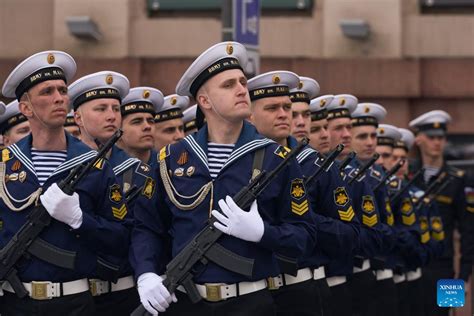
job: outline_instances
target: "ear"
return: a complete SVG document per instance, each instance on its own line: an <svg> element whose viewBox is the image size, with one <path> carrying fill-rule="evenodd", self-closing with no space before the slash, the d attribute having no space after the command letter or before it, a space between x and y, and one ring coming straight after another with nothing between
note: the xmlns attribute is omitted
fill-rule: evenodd
<svg viewBox="0 0 474 316"><path fill-rule="evenodd" d="M80 127L84 127L83 121L82 118L82 114L80 110L78 110L74 112L74 119L76 124Z"/></svg>
<svg viewBox="0 0 474 316"><path fill-rule="evenodd" d="M421 134L417 134L419 135L416 135L415 140L415 144L418 146L420 146L422 142L422 138Z"/></svg>
<svg viewBox="0 0 474 316"><path fill-rule="evenodd" d="M9 136L6 134L3 135L3 139L4 147L10 146L8 145L12 144L10 142Z"/></svg>
<svg viewBox="0 0 474 316"><path fill-rule="evenodd" d="M31 103L30 103L26 101L20 101L19 104L19 109L20 111L25 117L30 118L34 115Z"/></svg>

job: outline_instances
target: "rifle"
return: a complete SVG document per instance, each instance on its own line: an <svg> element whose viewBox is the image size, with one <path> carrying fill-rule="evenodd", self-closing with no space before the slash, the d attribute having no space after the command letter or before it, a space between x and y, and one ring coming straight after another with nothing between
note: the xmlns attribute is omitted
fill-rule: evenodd
<svg viewBox="0 0 474 316"><path fill-rule="evenodd" d="M385 175L380 182L378 182L376 186L373 189L374 192L379 189L382 185L385 185L386 181L393 175L405 164L406 160L404 159L400 159L397 163L397 164L392 167Z"/></svg>
<svg viewBox="0 0 474 316"><path fill-rule="evenodd" d="M362 167L358 170L355 171L356 175L351 179L348 182L348 184L351 184L362 176L375 162L379 157L380 155L377 153L375 153L371 159Z"/></svg>
<svg viewBox="0 0 474 316"><path fill-rule="evenodd" d="M339 168L340 173L341 172L344 172L346 166L356 157L356 153L355 151L351 151L344 160L341 164Z"/></svg>
<svg viewBox="0 0 474 316"><path fill-rule="evenodd" d="M445 189L453 179L453 177L450 173L443 183L440 184L428 197L424 199L424 204L428 206L430 205L435 198L439 195L441 191Z"/></svg>
<svg viewBox="0 0 474 316"><path fill-rule="evenodd" d="M339 144L326 158L324 158L323 162L317 171L310 176L310 177L306 178L304 183L305 185L309 184L312 180L318 177L323 171L327 172L338 155L344 150L344 146L343 144Z"/></svg>
<svg viewBox="0 0 474 316"><path fill-rule="evenodd" d="M39 202L28 215L27 220L9 241L0 251L0 280L5 280L9 282L18 297L23 298L29 294L18 277L15 266L21 258L30 254L50 263L65 268L74 269L74 264L76 253L61 249L38 238L45 228L49 226L52 218L41 203ZM65 194L72 195L77 185L101 159L103 159L109 150L121 136L123 132L119 129L98 152L96 156L86 164L82 164L74 168L66 178L59 182L58 186Z"/></svg>
<svg viewBox="0 0 474 316"><path fill-rule="evenodd" d="M447 173L446 172L442 172L428 187L420 198L415 198L414 205L416 209L419 209L423 203L424 201L425 203L429 202L429 198L426 202L427 197L435 191L438 186L442 184L447 175Z"/></svg>
<svg viewBox="0 0 474 316"><path fill-rule="evenodd" d="M220 266L237 273L248 276L252 276L253 264L253 259L245 258L226 249L216 242L222 236L222 232L214 227L215 218L211 217L208 221L206 227L197 234L167 265L163 285L167 288L170 293L174 293L177 287L181 285L185 288L186 292L193 303L197 303L202 299L193 281L192 269L196 263L200 262L206 266L209 260ZM307 144L307 140L303 140L299 145L286 155L284 160L273 170L269 173L264 170L257 176L251 180L249 184L241 189L233 198L236 204L243 209L248 209L254 201L280 172L289 164ZM145 315L149 315L142 304L132 312L131 316Z"/></svg>
<svg viewBox="0 0 474 316"><path fill-rule="evenodd" d="M135 185L133 185L132 188L131 188L126 192L124 197L127 203L131 203L138 195L142 190L144 186L138 187Z"/></svg>
<svg viewBox="0 0 474 316"><path fill-rule="evenodd" d="M408 190L410 186L418 180L424 173L424 168L420 168L415 174L406 184L403 188L398 191L390 200L391 205L396 205L396 204L402 195L403 194Z"/></svg>

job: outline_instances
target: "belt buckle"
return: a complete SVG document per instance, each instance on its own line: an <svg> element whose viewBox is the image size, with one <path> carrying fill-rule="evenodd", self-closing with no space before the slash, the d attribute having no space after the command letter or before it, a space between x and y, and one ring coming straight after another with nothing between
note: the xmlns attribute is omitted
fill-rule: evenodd
<svg viewBox="0 0 474 316"><path fill-rule="evenodd" d="M98 294L97 280L93 279L89 279L89 288L92 296L97 296L101 294L99 292Z"/></svg>
<svg viewBox="0 0 474 316"><path fill-rule="evenodd" d="M31 298L35 299L36 300L44 300L51 299L52 297L48 295L48 287L51 283L52 282L44 281L34 281L32 282L31 283Z"/></svg>
<svg viewBox="0 0 474 316"><path fill-rule="evenodd" d="M280 286L276 284L275 279L272 277L268 277L267 280L267 288L270 290L277 290L281 287Z"/></svg>
<svg viewBox="0 0 474 316"><path fill-rule="evenodd" d="M221 284L205 284L206 290L206 300L212 302L217 302L222 300L221 289Z"/></svg>

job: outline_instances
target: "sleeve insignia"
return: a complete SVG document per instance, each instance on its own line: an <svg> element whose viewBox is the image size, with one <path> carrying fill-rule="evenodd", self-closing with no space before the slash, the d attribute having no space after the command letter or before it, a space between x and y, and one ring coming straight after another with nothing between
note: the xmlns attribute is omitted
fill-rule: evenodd
<svg viewBox="0 0 474 316"><path fill-rule="evenodd" d="M2 162L6 162L13 158L13 156L11 154L10 150L7 148L6 148L2 150Z"/></svg>
<svg viewBox="0 0 474 316"><path fill-rule="evenodd" d="M113 216L118 219L121 220L125 217L128 211L127 208L126 204L125 203L120 207L112 207Z"/></svg>
<svg viewBox="0 0 474 316"><path fill-rule="evenodd" d="M120 187L121 186L117 184L113 184L110 188L109 195L109 199L114 203L118 203L122 201L122 195Z"/></svg>
<svg viewBox="0 0 474 316"><path fill-rule="evenodd" d="M392 210L389 199L387 197L385 201L385 202L387 217L386 221L389 226L393 226L394 224L394 218Z"/></svg>
<svg viewBox="0 0 474 316"><path fill-rule="evenodd" d="M413 206L410 199L408 198L404 198L401 204L401 206L400 208L402 213L407 215L411 213L413 209Z"/></svg>
<svg viewBox="0 0 474 316"><path fill-rule="evenodd" d="M342 221L346 221L348 222L352 221L352 220L355 215L354 211L352 206L350 206L347 211L339 210L338 209L339 216Z"/></svg>
<svg viewBox="0 0 474 316"><path fill-rule="evenodd" d="M305 189L304 184L302 179L294 179L291 183L290 189L290 193L291 197L297 200L298 200L302 199L305 195Z"/></svg>
<svg viewBox="0 0 474 316"><path fill-rule="evenodd" d="M169 157L169 145L166 146L162 148L161 149L159 153L159 161L160 161L164 160L168 155Z"/></svg>
<svg viewBox="0 0 474 316"><path fill-rule="evenodd" d="M139 174L145 177L149 176L150 170L151 172L151 167L147 164L141 162L141 163L138 164L135 170L135 173Z"/></svg>
<svg viewBox="0 0 474 316"><path fill-rule="evenodd" d="M334 191L334 200L335 204L341 207L342 207L346 206L349 201L349 197L345 188L346 187L337 187Z"/></svg>
<svg viewBox="0 0 474 316"><path fill-rule="evenodd" d="M362 197L362 209L365 213L369 213L369 214L375 211L375 205L373 197L370 195L366 195Z"/></svg>
<svg viewBox="0 0 474 316"><path fill-rule="evenodd" d="M142 195L143 195L149 199L151 199L154 193L155 189L155 182L152 178L148 177L147 177L144 185L142 191Z"/></svg>
<svg viewBox="0 0 474 316"><path fill-rule="evenodd" d="M102 170L103 168L104 163L104 159L100 159L95 163L94 167L99 170Z"/></svg>
<svg viewBox="0 0 474 316"><path fill-rule="evenodd" d="M429 227L428 222L428 220L426 216L420 216L419 218L420 224L420 228L422 233L428 231Z"/></svg>
<svg viewBox="0 0 474 316"><path fill-rule="evenodd" d="M283 146L279 146L274 152L274 154L284 159L286 156L291 150L287 147Z"/></svg>
<svg viewBox="0 0 474 316"><path fill-rule="evenodd" d="M442 221L440 217L436 216L430 218L430 222L432 231L432 238L438 241L444 240L445 237L443 227Z"/></svg>

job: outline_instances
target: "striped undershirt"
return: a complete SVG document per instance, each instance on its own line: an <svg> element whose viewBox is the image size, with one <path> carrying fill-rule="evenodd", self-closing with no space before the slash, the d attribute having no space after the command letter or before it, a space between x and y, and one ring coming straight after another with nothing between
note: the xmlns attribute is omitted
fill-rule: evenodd
<svg viewBox="0 0 474 316"><path fill-rule="evenodd" d="M424 179L425 183L428 183L431 178L437 175L440 169L441 168L428 166L425 165L424 168L425 169L424 174Z"/></svg>
<svg viewBox="0 0 474 316"><path fill-rule="evenodd" d="M232 152L236 144L220 144L209 142L208 145L208 164L211 177L215 179Z"/></svg>
<svg viewBox="0 0 474 316"><path fill-rule="evenodd" d="M66 160L67 154L67 150L57 151L42 151L32 148L31 152L33 163L40 185L43 186L43 185L52 173L56 170L58 166Z"/></svg>

